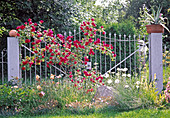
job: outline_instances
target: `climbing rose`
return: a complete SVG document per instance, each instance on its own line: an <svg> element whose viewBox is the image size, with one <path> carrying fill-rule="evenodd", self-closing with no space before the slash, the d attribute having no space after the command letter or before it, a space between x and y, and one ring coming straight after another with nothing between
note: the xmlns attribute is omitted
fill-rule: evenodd
<svg viewBox="0 0 170 118"><path fill-rule="evenodd" d="M26 38L25 43L29 43L30 41L31 40L27 39Z"/></svg>

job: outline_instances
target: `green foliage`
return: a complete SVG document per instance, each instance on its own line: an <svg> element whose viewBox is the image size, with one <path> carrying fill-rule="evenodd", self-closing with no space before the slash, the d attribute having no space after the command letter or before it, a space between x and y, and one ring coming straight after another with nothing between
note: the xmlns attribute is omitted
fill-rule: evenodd
<svg viewBox="0 0 170 118"><path fill-rule="evenodd" d="M5 1L1 1L0 4L2 5L0 8L0 14L1 20L0 24L5 27L9 29L16 28L16 26L20 24L22 22L26 22L28 18L30 18L37 22L41 20L47 21L45 25L46 27L50 28L54 28L56 32L61 32L69 28L70 30L71 23L72 25L70 18L71 18L73 14L77 14L76 9L77 9L74 5L72 0L71 1L63 0L35 0L37 1L31 0L21 0L15 1L7 0Z"/></svg>
<svg viewBox="0 0 170 118"><path fill-rule="evenodd" d="M127 69L123 68L125 69L118 69L118 73L112 75L111 73L110 76L107 76L107 80L105 82L106 85L113 87L115 98L118 105L115 106L116 109L123 110L127 110L139 108L155 108L155 107L159 108L163 108L166 103L164 101L164 95L158 95L158 92L155 86L157 86L156 85L155 81L149 83L149 81L145 78L143 77L136 79L133 77L130 79L126 73Z"/></svg>

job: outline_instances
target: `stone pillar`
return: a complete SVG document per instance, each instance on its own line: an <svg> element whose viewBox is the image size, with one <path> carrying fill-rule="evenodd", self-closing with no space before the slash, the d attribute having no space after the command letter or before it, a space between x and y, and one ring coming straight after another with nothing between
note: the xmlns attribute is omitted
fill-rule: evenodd
<svg viewBox="0 0 170 118"><path fill-rule="evenodd" d="M7 48L8 64L8 81L9 81L14 78L18 77L18 78L20 77L19 74L20 76L19 71L20 70L19 63L19 46L18 39L14 37L8 37L7 40Z"/></svg>
<svg viewBox="0 0 170 118"><path fill-rule="evenodd" d="M162 33L150 33L149 36L149 43L150 47L149 48L150 52L149 57L150 58L149 61L149 68L150 80L153 81L155 77L156 79L157 84L156 87L158 92L159 90L159 94L162 90L163 88L163 70L162 55Z"/></svg>

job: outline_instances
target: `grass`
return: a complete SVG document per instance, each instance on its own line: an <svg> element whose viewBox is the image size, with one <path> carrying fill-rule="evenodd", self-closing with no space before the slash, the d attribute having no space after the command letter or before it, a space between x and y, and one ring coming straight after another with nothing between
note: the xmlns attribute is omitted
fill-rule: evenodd
<svg viewBox="0 0 170 118"><path fill-rule="evenodd" d="M105 110L98 112L87 114L82 115L80 114L72 114L66 111L60 111L60 112L59 114L59 110L57 114L58 115L52 114L53 115L48 114L37 116L18 116L8 117L11 118L168 118L169 115L170 117L170 111L169 109L165 110L149 109L139 109L131 111L126 111L120 112L112 110Z"/></svg>

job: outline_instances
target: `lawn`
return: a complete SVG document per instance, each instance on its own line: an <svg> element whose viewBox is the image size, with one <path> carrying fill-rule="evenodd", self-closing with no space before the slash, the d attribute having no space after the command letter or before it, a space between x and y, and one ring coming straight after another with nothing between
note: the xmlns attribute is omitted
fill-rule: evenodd
<svg viewBox="0 0 170 118"><path fill-rule="evenodd" d="M87 115L85 114L86 115L76 114L71 114L66 112L62 112L56 114L58 115L53 114L51 115L49 114L37 116L19 116L9 117L12 118L168 118L169 115L170 117L170 112L169 108L168 110L164 110L148 109L137 109L139 110L125 111L121 112L110 110L104 110L99 112L91 113Z"/></svg>

